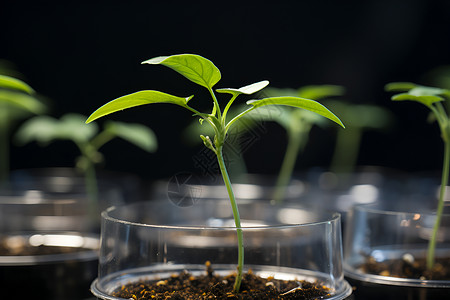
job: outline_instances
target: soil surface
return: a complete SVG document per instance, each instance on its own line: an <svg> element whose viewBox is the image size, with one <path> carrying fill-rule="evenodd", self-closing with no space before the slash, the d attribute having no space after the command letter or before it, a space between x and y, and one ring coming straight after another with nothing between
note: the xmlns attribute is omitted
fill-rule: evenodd
<svg viewBox="0 0 450 300"><path fill-rule="evenodd" d="M207 270L205 275L194 276L186 271L173 275L168 279L157 281L143 281L124 285L113 293L114 296L126 299L144 300L149 299L173 299L171 300L185 299L251 299L326 299L331 296L330 289L317 282L277 280L272 278L263 278L256 275L250 271L244 275L240 291L237 295L233 291L233 287L235 279L235 274L224 276L220 276L215 274L207 262Z"/></svg>
<svg viewBox="0 0 450 300"><path fill-rule="evenodd" d="M366 263L360 266L360 270L365 273L386 276L402 278L409 278L425 280L450 280L450 258L440 258L436 259L434 266L431 270L427 270L426 265L426 260L423 258L415 258L409 254L405 254L402 259L392 260L387 260L382 262L378 262L371 256Z"/></svg>

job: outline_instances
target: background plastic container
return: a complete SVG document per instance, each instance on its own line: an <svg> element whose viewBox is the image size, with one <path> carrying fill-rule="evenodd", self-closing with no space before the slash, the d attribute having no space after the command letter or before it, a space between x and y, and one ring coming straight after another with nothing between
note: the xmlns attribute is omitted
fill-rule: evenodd
<svg viewBox="0 0 450 300"><path fill-rule="evenodd" d="M399 278L389 274L370 274L362 271L360 266L370 258L378 264L390 259L413 260L426 257L428 245L435 221L436 215L426 208L420 208L417 202L412 202L408 205L401 201L396 203L390 203L362 205L355 206L350 215L347 228L345 245L344 268L347 280L356 287L354 294L356 299L447 299L450 294L450 280L428 280L417 278ZM438 236L436 251L436 257L450 259L450 214L444 214Z"/></svg>

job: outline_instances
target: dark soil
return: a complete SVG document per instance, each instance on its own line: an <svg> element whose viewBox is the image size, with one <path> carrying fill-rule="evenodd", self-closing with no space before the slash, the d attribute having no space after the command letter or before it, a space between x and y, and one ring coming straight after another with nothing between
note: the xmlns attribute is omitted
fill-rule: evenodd
<svg viewBox="0 0 450 300"><path fill-rule="evenodd" d="M391 260L387 260L382 262L378 262L371 256L366 263L360 266L360 270L365 273L386 276L402 278L408 278L426 280L450 280L450 258L437 258L434 266L431 270L427 270L426 265L426 260L423 258L415 258L411 255L404 255L403 259Z"/></svg>
<svg viewBox="0 0 450 300"><path fill-rule="evenodd" d="M216 275L209 266L205 275L194 276L186 271L179 274L173 275L168 279L157 281L145 281L124 285L113 293L113 296L128 299L142 300L151 299L170 299L174 300L183 299L255 299L326 299L330 297L330 289L317 282L277 280L272 278L263 278L256 275L250 271L244 275L239 294L233 293L233 286L235 279L235 274L224 276Z"/></svg>

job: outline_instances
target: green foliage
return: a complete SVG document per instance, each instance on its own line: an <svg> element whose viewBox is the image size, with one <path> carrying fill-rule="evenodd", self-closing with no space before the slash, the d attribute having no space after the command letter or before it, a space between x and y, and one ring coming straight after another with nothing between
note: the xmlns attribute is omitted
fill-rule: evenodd
<svg viewBox="0 0 450 300"><path fill-rule="evenodd" d="M181 98L155 91L143 91L118 98L104 105L97 110L86 120L87 124L101 117L120 110L137 106L144 104L167 103L179 105L193 112L195 116L199 117L202 123L208 123L213 130L215 137L200 135L204 145L215 153L229 196L237 230L238 242L238 273L234 286L235 292L239 291L242 275L244 256L243 236L238 209L228 174L223 158L223 147L227 133L232 125L243 116L256 109L265 106L284 105L311 110L343 126L341 121L325 107L311 100L299 97L279 97L248 101L246 109L236 114L229 121L227 113L235 99L241 94L252 94L267 86L268 81L259 82L239 88L228 88L216 90L217 92L232 94L223 111L212 88L221 78L220 70L210 61L198 55L188 54L181 55L163 56L150 59L143 62L145 64L159 64L169 67L193 82L206 88L210 93L212 100L212 108L210 113L201 113L187 104L192 97Z"/></svg>
<svg viewBox="0 0 450 300"><path fill-rule="evenodd" d="M124 139L149 152L155 152L157 143L155 135L151 129L140 124L130 124L110 121L106 122L104 131L100 132L97 124L85 124L86 117L78 114L71 113L64 115L59 119L48 116L37 116L28 120L20 127L15 136L15 140L21 145L35 141L42 146L46 146L51 142L57 140L69 140L74 142L79 148L82 154L89 158L94 163L100 162L102 156L98 149L114 138L119 137Z"/></svg>
<svg viewBox="0 0 450 300"><path fill-rule="evenodd" d="M346 120L346 131L338 130L336 142L330 167L331 172L342 174L343 182L341 183L346 184L346 174L350 174L356 166L362 137L365 131L370 130L376 130L381 131L389 128L394 121L392 114L389 110L380 106L368 104L357 104L340 101L329 100L325 103L342 117Z"/></svg>
<svg viewBox="0 0 450 300"><path fill-rule="evenodd" d="M444 204L446 188L449 182L450 164L450 120L442 102L450 100L450 90L433 87L423 86L412 83L391 83L386 85L385 89L388 91L402 92L391 97L393 101L403 101L407 100L421 103L429 108L433 114L439 125L445 149L444 150L444 155L440 189L438 205L436 215L436 219L430 240L427 255L427 265L428 269L432 269L435 261L435 250L438 237L438 233L444 209Z"/></svg>
<svg viewBox="0 0 450 300"><path fill-rule="evenodd" d="M30 86L23 81L14 77L7 75L2 75L2 73L16 73L12 70L4 68L4 63L0 60L0 183L6 182L9 176L9 155L10 137L15 123L33 114L42 114L46 109L45 105L37 99L35 92Z"/></svg>
<svg viewBox="0 0 450 300"><path fill-rule="evenodd" d="M160 64L169 67L193 82L210 89L221 79L221 75L219 69L209 60L198 55L188 54L183 54L181 55L166 56L156 57L142 62L142 64Z"/></svg>

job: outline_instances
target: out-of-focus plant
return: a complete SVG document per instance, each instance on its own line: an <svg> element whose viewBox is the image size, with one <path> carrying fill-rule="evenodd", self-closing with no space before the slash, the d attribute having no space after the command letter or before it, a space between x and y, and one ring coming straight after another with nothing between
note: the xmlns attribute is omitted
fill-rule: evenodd
<svg viewBox="0 0 450 300"><path fill-rule="evenodd" d="M0 66L0 185L4 184L9 179L10 163L10 139L14 127L16 123L34 114L40 114L45 112L46 108L44 104L36 98L36 93L28 84L21 80L6 74L11 74L7 69L3 68L3 63Z"/></svg>
<svg viewBox="0 0 450 300"><path fill-rule="evenodd" d="M328 106L333 108L342 118L346 120L346 131L338 129L335 148L330 166L330 171L339 174L349 174L354 171L357 164L357 160L361 145L362 136L365 131L372 130L384 130L390 127L394 119L391 112L387 109L377 105L367 104L355 104L350 102L330 100L326 102Z"/></svg>
<svg viewBox="0 0 450 300"><path fill-rule="evenodd" d="M48 116L36 116L26 121L18 130L15 136L15 140L21 145L35 141L42 146L46 146L53 141L58 140L68 140L74 142L80 151L80 155L76 160L76 167L81 170L85 178L86 190L89 196L90 211L93 215L96 211L98 200L98 187L95 166L103 161L103 156L99 149L113 139L117 137L121 138L149 152L155 152L157 147L157 142L156 137L152 130L144 125L119 122L115 121L106 121L104 124L104 129L100 131L98 125L94 123L88 125L84 124L87 117L79 114L72 113L64 115L59 119Z"/></svg>
<svg viewBox="0 0 450 300"><path fill-rule="evenodd" d="M309 110L300 110L285 106L263 108L257 111L250 112L240 122L240 131L248 130L255 127L259 123L270 121L278 123L287 132L287 146L281 167L276 181L274 195L272 195L274 201L280 203L285 196L286 188L290 181L299 155L304 149L308 141L310 131L314 125L325 126L327 120ZM309 99L321 100L330 97L343 95L344 91L344 87L336 85L310 85L296 89L266 88L264 91L264 96L273 97L299 97Z"/></svg>
<svg viewBox="0 0 450 300"><path fill-rule="evenodd" d="M438 204L436 214L436 219L428 246L427 257L427 268L432 269L435 263L435 250L438 239L438 233L441 222L444 206L446 187L449 183L450 161L450 119L444 105L450 101L450 90L433 87L423 86L408 82L394 82L386 85L385 90L398 93L390 98L394 101L412 101L420 103L429 108L434 119L438 123L440 130L442 139L444 143L444 154L440 190Z"/></svg>

